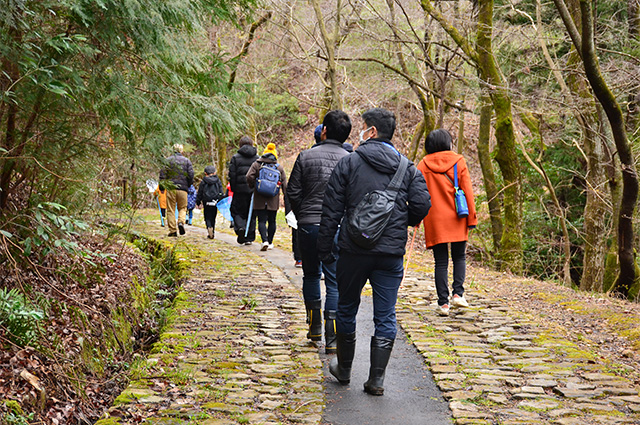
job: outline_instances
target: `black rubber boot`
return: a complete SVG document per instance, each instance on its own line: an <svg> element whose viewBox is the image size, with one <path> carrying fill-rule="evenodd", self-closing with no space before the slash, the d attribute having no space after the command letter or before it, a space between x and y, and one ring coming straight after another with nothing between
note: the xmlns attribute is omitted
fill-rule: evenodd
<svg viewBox="0 0 640 425"><path fill-rule="evenodd" d="M323 327L321 312L321 308L322 300L313 300L315 301L305 302L307 317L307 323L309 326L309 330L307 336L307 338L313 341L321 341L322 337L322 325Z"/></svg>
<svg viewBox="0 0 640 425"><path fill-rule="evenodd" d="M336 333L337 346L336 357L331 359L329 367L330 373L343 385L349 384L350 380L352 364L355 352L356 338L356 334L354 331L353 333L347 334Z"/></svg>
<svg viewBox="0 0 640 425"><path fill-rule="evenodd" d="M381 396L385 392L383 387L385 372L395 340L392 339L373 336L371 340L370 365L369 379L364 383L364 391L372 395Z"/></svg>
<svg viewBox="0 0 640 425"><path fill-rule="evenodd" d="M325 354L335 354L337 349L336 334L336 311L330 310L325 310L324 314L325 322Z"/></svg>

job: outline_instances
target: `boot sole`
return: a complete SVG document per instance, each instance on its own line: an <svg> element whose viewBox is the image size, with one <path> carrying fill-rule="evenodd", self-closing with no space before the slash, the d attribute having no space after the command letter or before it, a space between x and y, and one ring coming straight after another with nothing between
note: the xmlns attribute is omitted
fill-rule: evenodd
<svg viewBox="0 0 640 425"><path fill-rule="evenodd" d="M364 389L365 392L371 395L378 396L382 396L384 393L384 388L370 388L365 386Z"/></svg>

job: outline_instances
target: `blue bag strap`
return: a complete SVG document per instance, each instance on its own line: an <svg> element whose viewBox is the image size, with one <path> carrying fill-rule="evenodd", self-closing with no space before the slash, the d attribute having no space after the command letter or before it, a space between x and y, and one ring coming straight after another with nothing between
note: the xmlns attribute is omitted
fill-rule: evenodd
<svg viewBox="0 0 640 425"><path fill-rule="evenodd" d="M454 167L454 186L457 191L458 189L458 180L457 167L457 163L455 163L453 169Z"/></svg>

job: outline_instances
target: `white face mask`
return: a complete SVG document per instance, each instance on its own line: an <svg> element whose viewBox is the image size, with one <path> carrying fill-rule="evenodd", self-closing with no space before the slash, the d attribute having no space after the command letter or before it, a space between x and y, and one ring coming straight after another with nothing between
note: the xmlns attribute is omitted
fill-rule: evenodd
<svg viewBox="0 0 640 425"><path fill-rule="evenodd" d="M359 134L359 142L362 143L366 141L364 138L364 134L373 128L372 126L364 130L362 130Z"/></svg>

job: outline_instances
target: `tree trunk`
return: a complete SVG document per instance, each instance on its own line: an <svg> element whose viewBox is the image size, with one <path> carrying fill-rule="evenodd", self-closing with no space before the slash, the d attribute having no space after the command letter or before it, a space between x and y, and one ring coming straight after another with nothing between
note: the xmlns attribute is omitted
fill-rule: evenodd
<svg viewBox="0 0 640 425"><path fill-rule="evenodd" d="M336 8L336 20L333 34L330 35L326 27L319 0L310 0L315 13L327 55L327 63L326 76L327 82L325 88L328 102L327 111L334 109L342 109L342 103L341 98L338 92L338 75L336 57L336 49L339 42L339 37L341 5L341 0L338 0ZM324 115L325 111L321 114Z"/></svg>
<svg viewBox="0 0 640 425"><path fill-rule="evenodd" d="M634 233L633 228L633 217L638 195L638 180L633 157L627 135L622 111L615 97L606 83L601 73L595 49L593 33L593 17L591 7L591 3L586 0L581 0L580 5L582 20L582 42L581 51L586 74L595 95L601 104L608 118L622 167L623 192L620 207L618 230L618 253L620 264L620 273L615 285L615 291L626 297L636 277L636 270L633 252Z"/></svg>
<svg viewBox="0 0 640 425"><path fill-rule="evenodd" d="M479 161L483 176L485 190L488 202L489 214L490 215L494 254L500 251L500 243L503 231L501 206L502 200L498 188L491 158L490 147L491 122L492 110L491 100L487 93L481 97L481 107L479 129L479 135L477 148Z"/></svg>
<svg viewBox="0 0 640 425"><path fill-rule="evenodd" d="M628 0L628 15L629 35L630 39L640 40L640 0Z"/></svg>
<svg viewBox="0 0 640 425"><path fill-rule="evenodd" d="M522 247L522 213L521 172L516 149L510 98L505 84L500 75L492 49L493 7L493 0L479 0L477 45L478 59L478 67L482 81L487 85L492 100L496 118L495 128L496 132L497 148L496 160L500 167L504 181L504 226L498 256L501 269L508 270L518 273L522 271L523 252Z"/></svg>

